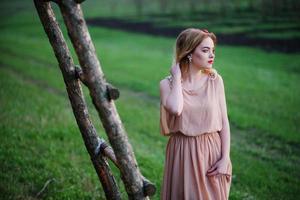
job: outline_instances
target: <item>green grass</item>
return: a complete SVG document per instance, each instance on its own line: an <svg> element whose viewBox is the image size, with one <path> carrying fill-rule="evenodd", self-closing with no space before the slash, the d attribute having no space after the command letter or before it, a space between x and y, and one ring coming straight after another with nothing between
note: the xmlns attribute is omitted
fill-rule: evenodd
<svg viewBox="0 0 300 200"><path fill-rule="evenodd" d="M33 6L27 2L15 4L13 2L1 4L6 8L3 16L11 15L5 21L1 21L0 44L0 128L1 134L0 161L0 183L1 199L36 199L36 195L47 181L54 179L40 197L46 199L104 199L104 194L82 140L67 97L61 74L51 47L43 30ZM299 123L300 97L298 87L300 80L300 56L296 54L271 53L253 48L241 47L218 46L215 67L224 78L232 138L231 157L233 165L233 180L230 199L299 199L300 129ZM119 113L126 129L140 168L144 176L155 183L158 189L157 193L153 199L159 199L163 170L165 148L167 139L159 134L159 81L168 74L175 39L168 39L99 28L90 27L90 32L106 77L110 82L120 88L121 96L116 102ZM89 98L87 90L84 89L92 120L100 136L107 138ZM124 199L127 199L117 168L111 165ZM17 6L22 8L22 12L13 12ZM88 16L96 15L92 11ZM75 56L73 61L78 62Z"/></svg>

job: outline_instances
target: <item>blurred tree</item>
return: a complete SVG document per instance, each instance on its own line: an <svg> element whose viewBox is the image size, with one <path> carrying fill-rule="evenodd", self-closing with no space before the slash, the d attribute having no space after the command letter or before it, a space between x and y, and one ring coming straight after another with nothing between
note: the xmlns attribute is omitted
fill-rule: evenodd
<svg viewBox="0 0 300 200"><path fill-rule="evenodd" d="M249 0L248 3L248 7L247 5L248 9L248 10L252 11L256 10L256 6L255 5L257 1Z"/></svg>
<svg viewBox="0 0 300 200"><path fill-rule="evenodd" d="M269 5L271 4L270 0L261 0L261 5L260 9L262 16L270 15L271 13L272 7Z"/></svg>
<svg viewBox="0 0 300 200"><path fill-rule="evenodd" d="M227 13L230 1L228 0L218 0L220 1L220 5L219 3L220 7L219 8L220 10L220 14L226 14Z"/></svg>
<svg viewBox="0 0 300 200"><path fill-rule="evenodd" d="M234 10L238 12L242 11L241 2L242 1L236 0L233 1L234 9Z"/></svg>
<svg viewBox="0 0 300 200"><path fill-rule="evenodd" d="M166 13L168 5L168 1L166 0L159 0L160 6L160 12L162 13Z"/></svg>
<svg viewBox="0 0 300 200"><path fill-rule="evenodd" d="M178 15L178 14L180 11L178 8L178 4L181 2L177 0L170 0L172 1L171 5L172 3L172 11L175 15L174 16L175 19ZM182 4L181 7L183 7Z"/></svg>
<svg viewBox="0 0 300 200"><path fill-rule="evenodd" d="M111 0L110 3L109 8L110 6L110 12L112 15L116 12L117 4L118 6L118 1L116 0Z"/></svg>
<svg viewBox="0 0 300 200"><path fill-rule="evenodd" d="M287 0L283 1L275 0L261 0L260 5L261 3L261 7L260 10L263 16L264 15L271 15L276 16L274 15L282 14L287 11L289 11L295 13L299 13L299 6L300 2L297 0Z"/></svg>
<svg viewBox="0 0 300 200"><path fill-rule="evenodd" d="M195 12L197 9L197 5L199 2L200 1L197 2L197 0L189 0L189 9L191 13L195 13Z"/></svg>
<svg viewBox="0 0 300 200"><path fill-rule="evenodd" d="M212 1L208 0L203 0L203 1L202 5L204 6L200 6L206 11L210 10L209 9L210 3Z"/></svg>
<svg viewBox="0 0 300 200"><path fill-rule="evenodd" d="M144 4L143 0L134 0L134 2L136 9L137 16L142 16L143 14L143 2Z"/></svg>

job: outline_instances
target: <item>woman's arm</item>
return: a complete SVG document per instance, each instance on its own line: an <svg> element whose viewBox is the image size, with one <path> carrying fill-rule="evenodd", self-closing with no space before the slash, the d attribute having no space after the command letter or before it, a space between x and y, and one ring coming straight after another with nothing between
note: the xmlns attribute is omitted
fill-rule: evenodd
<svg viewBox="0 0 300 200"><path fill-rule="evenodd" d="M227 111L226 99L224 85L222 77L220 75L220 88L219 92L220 102L219 100L220 105L222 122L222 129L220 133L221 140L222 146L222 159L230 159L230 128Z"/></svg>
<svg viewBox="0 0 300 200"><path fill-rule="evenodd" d="M180 70L178 65L174 65L171 70L175 75L172 76L172 84L170 88L169 81L165 79L160 82L160 90L161 102L166 109L167 109L169 113L179 116L181 114L183 107L183 98L181 82L181 74L177 74L179 73L175 70Z"/></svg>
<svg viewBox="0 0 300 200"><path fill-rule="evenodd" d="M183 98L182 91L181 80L173 79L171 88L169 85L168 80L165 79L160 82L160 90L161 102L168 112L171 114L179 116L181 114L183 106Z"/></svg>
<svg viewBox="0 0 300 200"><path fill-rule="evenodd" d="M207 176L211 176L219 174L227 174L228 172L228 163L230 163L230 129L229 122L227 114L227 110L225 92L223 80L220 75L220 78L219 93L219 104L221 112L222 124L222 130L220 131L221 145L221 152L222 154L220 160L219 160L214 164L213 164L207 172Z"/></svg>

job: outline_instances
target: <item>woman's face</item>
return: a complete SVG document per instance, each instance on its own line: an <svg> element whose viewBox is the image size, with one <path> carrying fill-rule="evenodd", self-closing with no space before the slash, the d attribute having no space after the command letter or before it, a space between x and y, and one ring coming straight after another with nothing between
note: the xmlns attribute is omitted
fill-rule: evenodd
<svg viewBox="0 0 300 200"><path fill-rule="evenodd" d="M213 40L209 37L208 37L204 39L203 40L196 48L192 55L192 63L195 67L200 68L212 68L212 65L214 61L215 55L215 51L214 44Z"/></svg>

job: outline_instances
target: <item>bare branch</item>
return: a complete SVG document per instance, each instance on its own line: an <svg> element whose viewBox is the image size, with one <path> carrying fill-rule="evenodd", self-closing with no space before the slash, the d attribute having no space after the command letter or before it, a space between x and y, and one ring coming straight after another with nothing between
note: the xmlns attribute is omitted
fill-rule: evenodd
<svg viewBox="0 0 300 200"><path fill-rule="evenodd" d="M44 191L51 182L55 181L55 178L54 178L47 180L43 187L36 195L36 197L39 197Z"/></svg>

